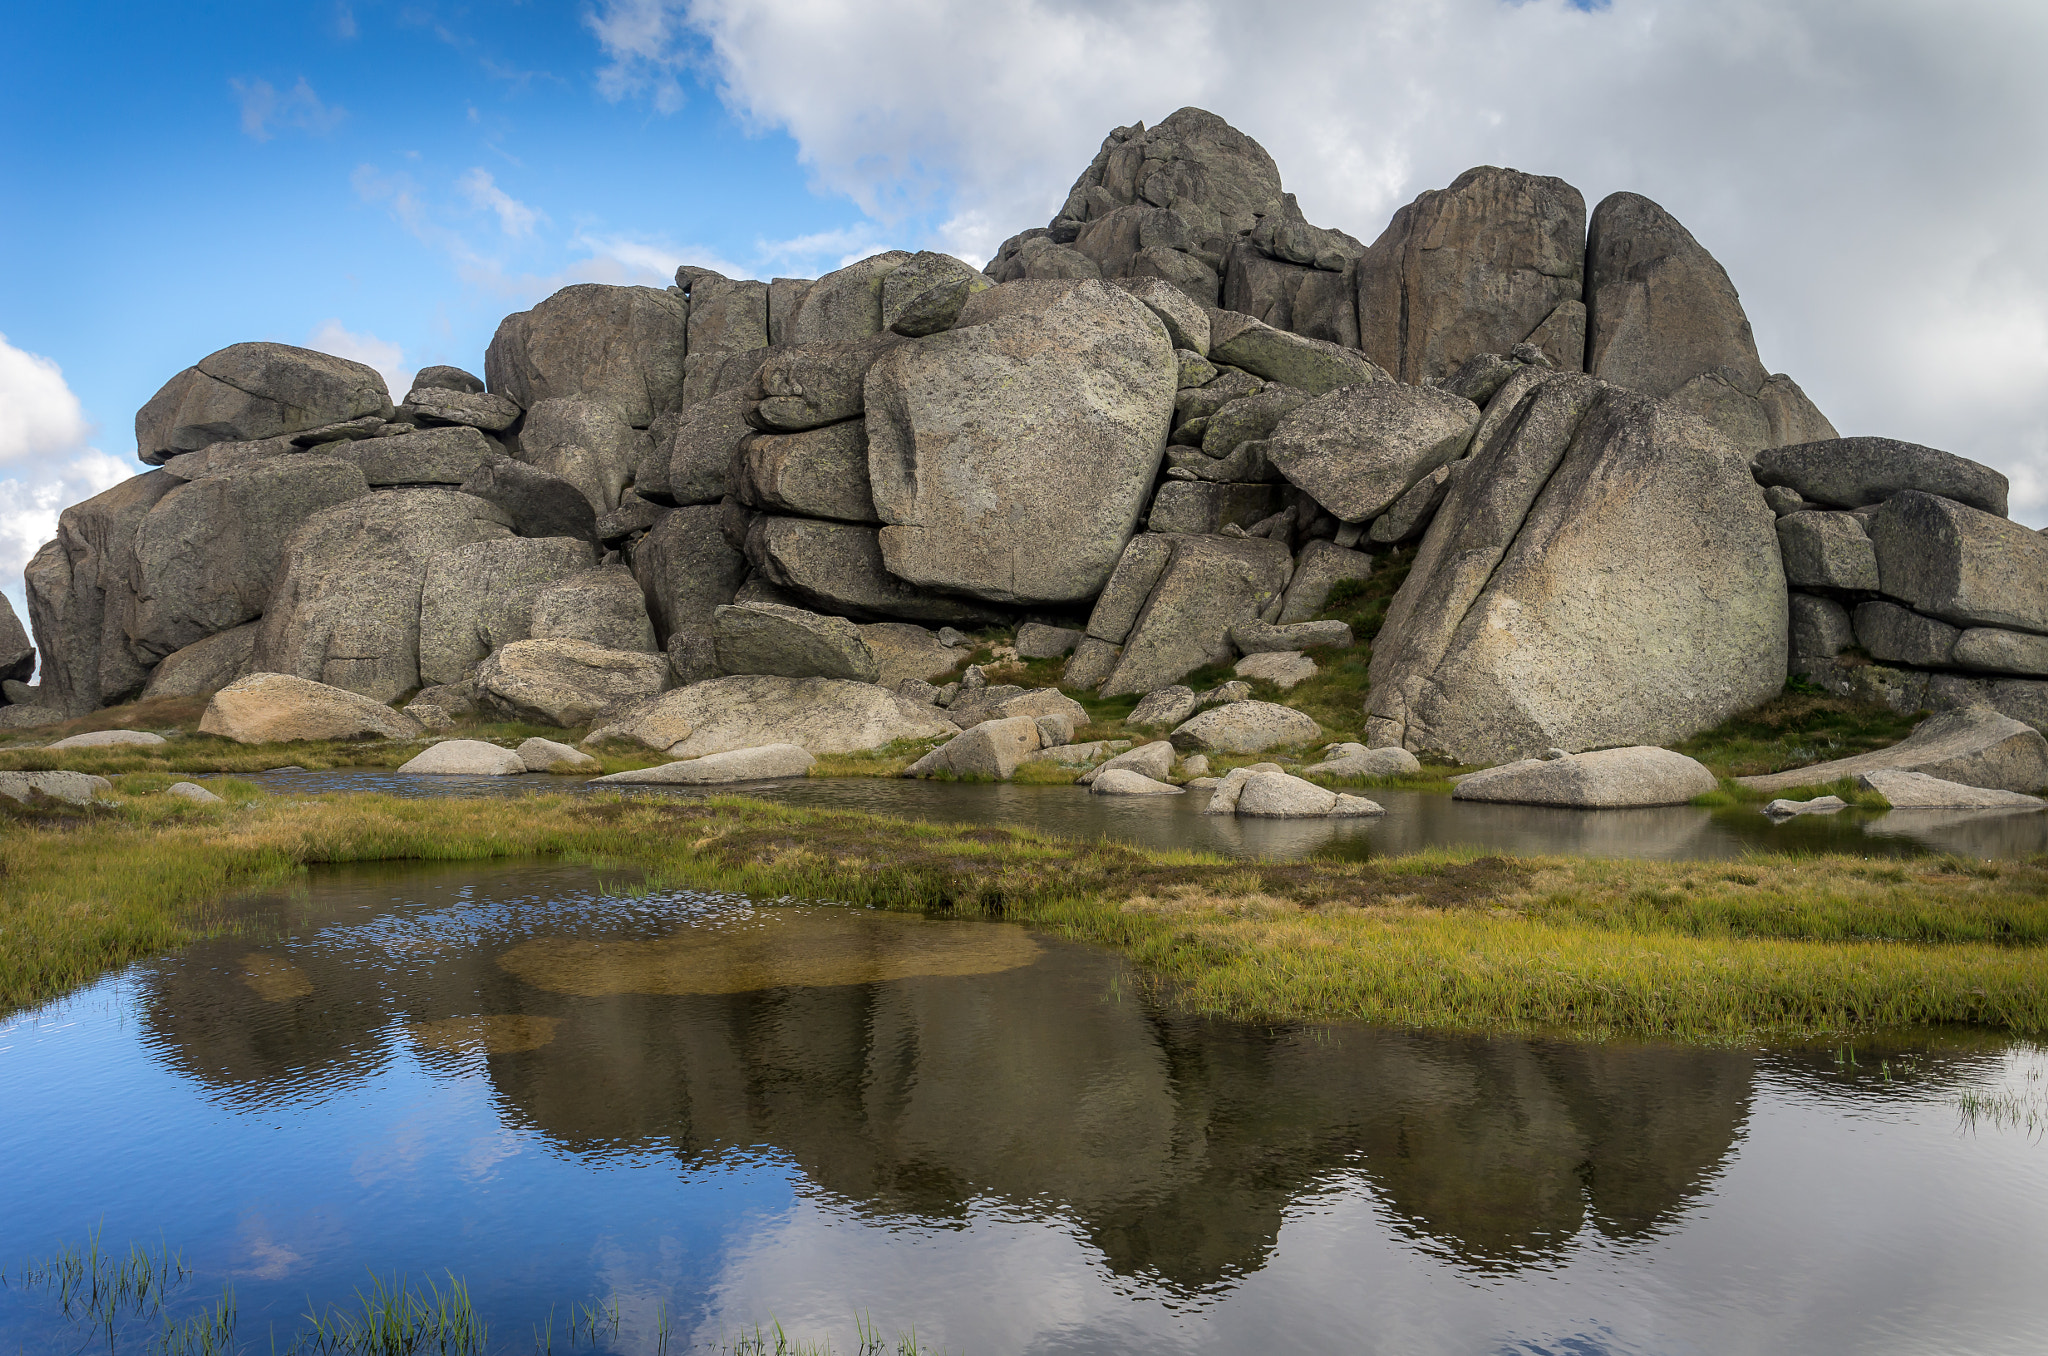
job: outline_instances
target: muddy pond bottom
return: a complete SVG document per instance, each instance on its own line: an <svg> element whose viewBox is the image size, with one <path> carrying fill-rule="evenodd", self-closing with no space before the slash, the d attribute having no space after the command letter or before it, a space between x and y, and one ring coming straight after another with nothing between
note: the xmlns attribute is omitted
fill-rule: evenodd
<svg viewBox="0 0 2048 1356"><path fill-rule="evenodd" d="M213 1312L231 1286L238 1348L264 1352L384 1278L464 1282L494 1351L567 1350L570 1314L591 1312L574 1349L634 1353L713 1351L759 1324L857 1352L856 1319L952 1353L2013 1353L2047 1350L2048 1055L1972 1033L1910 1034L1833 1049L1723 1049L1442 1037L1346 1025L1262 1027L1191 1016L1157 1000L1110 954L1015 927L645 888L637 874L503 863L329 868L294 890L238 903L239 932L129 970L0 1028L0 1327L8 1352L145 1351L165 1325ZM168 1242L190 1270L158 1309L115 1314L113 1336L63 1314L57 1287L23 1268L97 1232L103 1251Z"/></svg>
<svg viewBox="0 0 2048 1356"><path fill-rule="evenodd" d="M1386 808L1386 816L1367 819L1264 820L1201 813L1211 793L1195 789L1178 796L1117 797L1089 795L1085 787L927 781L897 778L804 778L708 788L593 785L586 779L535 775L502 777L405 775L383 770L262 773L245 778L279 794L364 790L403 796L515 796L546 792L584 792L675 798L744 794L804 808L853 811L929 821L999 825L1088 840L1108 838L1152 849L1196 849L1245 858L1297 860L1314 855L1355 859L1444 847L1465 847L1521 855L1555 854L1652 859L1727 859L1753 852L1841 852L1871 857L1951 853L1973 858L2022 858L2048 851L2048 813L1853 810L1774 823L1752 807L1712 810L1690 806L1594 811L1456 801L1438 794L1376 788L1362 792Z"/></svg>

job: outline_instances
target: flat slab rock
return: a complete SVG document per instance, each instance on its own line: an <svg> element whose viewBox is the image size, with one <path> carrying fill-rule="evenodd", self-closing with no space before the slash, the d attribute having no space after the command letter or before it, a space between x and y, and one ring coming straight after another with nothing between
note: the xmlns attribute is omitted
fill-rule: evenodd
<svg viewBox="0 0 2048 1356"><path fill-rule="evenodd" d="M163 736L148 732L132 730L103 730L72 735L44 746L48 751L121 746L160 746L167 742Z"/></svg>
<svg viewBox="0 0 2048 1356"><path fill-rule="evenodd" d="M663 694L614 724L592 732L583 742L587 747L618 737L685 758L788 742L816 753L843 753L877 748L899 739L926 739L955 734L959 728L935 707L922 706L878 686L838 679L735 676L704 681Z"/></svg>
<svg viewBox="0 0 2048 1356"><path fill-rule="evenodd" d="M1091 795L1124 796L1175 795L1184 794L1183 788L1159 781L1133 770L1120 768L1103 771L1091 783L1089 788Z"/></svg>
<svg viewBox="0 0 2048 1356"><path fill-rule="evenodd" d="M1526 759L1478 772L1460 780L1453 793L1453 799L1591 809L1628 808L1682 804L1717 787L1715 776L1705 767L1687 756L1655 746L1636 746L1542 759Z"/></svg>
<svg viewBox="0 0 2048 1356"><path fill-rule="evenodd" d="M1304 776L1358 777L1388 777L1414 774L1421 772L1421 764L1412 753L1398 747L1371 749L1355 744L1343 744L1327 747L1325 761L1305 768Z"/></svg>
<svg viewBox="0 0 2048 1356"><path fill-rule="evenodd" d="M521 775L528 771L525 761L514 751L482 740L454 739L436 743L398 768L399 773L439 775Z"/></svg>
<svg viewBox="0 0 2048 1356"><path fill-rule="evenodd" d="M200 731L248 744L310 740L341 740L361 738L408 739L422 733L419 723L362 694L289 675L263 671L238 680L214 694L200 723Z"/></svg>
<svg viewBox="0 0 2048 1356"><path fill-rule="evenodd" d="M1888 748L1802 768L1737 779L1739 784L1767 793L1828 783L1841 778L1887 771L1917 772L1963 785L2015 792L2032 792L2048 785L2048 739L2031 726L1981 706L1941 712L1923 722L1904 740Z"/></svg>
<svg viewBox="0 0 2048 1356"><path fill-rule="evenodd" d="M1977 809L2015 811L2041 811L2048 808L2048 803L2035 796L1962 784L1915 772L1901 771L1877 771L1858 776L1859 786L1882 794L1894 809Z"/></svg>
<svg viewBox="0 0 2048 1356"><path fill-rule="evenodd" d="M592 779L590 784L669 784L698 785L807 776L816 759L801 746L790 744L771 744L756 747L732 750Z"/></svg>
<svg viewBox="0 0 2048 1356"><path fill-rule="evenodd" d="M38 794L74 805L85 806L112 792L112 783L104 777L69 771L48 771L26 772L0 771L0 795L27 804Z"/></svg>

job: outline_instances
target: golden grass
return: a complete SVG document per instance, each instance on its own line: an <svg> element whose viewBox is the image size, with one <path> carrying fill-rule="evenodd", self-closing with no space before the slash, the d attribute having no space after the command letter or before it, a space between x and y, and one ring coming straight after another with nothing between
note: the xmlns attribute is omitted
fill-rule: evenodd
<svg viewBox="0 0 2048 1356"><path fill-rule="evenodd" d="M1736 1040L1942 1022L1974 1023L2030 1035L2048 1031L2048 864L1798 857L1668 863L1428 852L1362 862L1265 864L1056 839L999 828L918 823L785 807L736 797L687 802L581 796L418 800L362 795L289 800L245 792L240 804L199 808L146 795L124 779L125 804L81 816L14 815L0 832L0 1009L54 997L116 966L233 925L219 901L237 891L280 885L320 862L544 857L641 866L665 883L1030 923L1055 934L1116 948L1192 1008L1256 1020L1358 1018L1436 1028Z"/></svg>

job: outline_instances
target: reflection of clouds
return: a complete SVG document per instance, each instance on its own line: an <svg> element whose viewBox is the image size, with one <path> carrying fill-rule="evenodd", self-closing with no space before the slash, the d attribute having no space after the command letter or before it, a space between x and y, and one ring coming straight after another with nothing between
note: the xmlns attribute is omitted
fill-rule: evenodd
<svg viewBox="0 0 2048 1356"><path fill-rule="evenodd" d="M408 1059L403 1082L425 1094L401 1117L392 1121L385 1136L365 1147L350 1164L349 1173L358 1186L369 1187L415 1177L424 1163L445 1152L459 1133L480 1126L492 1127L488 1133L469 1136L469 1148L457 1156L465 1176L484 1176L492 1165L519 1152L518 1134L502 1124L492 1103L489 1081L478 1070L455 1074L442 1067L430 1079Z"/></svg>

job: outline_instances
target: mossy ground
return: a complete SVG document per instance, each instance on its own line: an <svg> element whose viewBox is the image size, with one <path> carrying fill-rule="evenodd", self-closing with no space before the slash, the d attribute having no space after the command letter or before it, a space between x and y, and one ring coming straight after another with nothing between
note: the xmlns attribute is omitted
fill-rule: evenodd
<svg viewBox="0 0 2048 1356"><path fill-rule="evenodd" d="M279 885L322 862L546 857L643 866L668 884L1019 921L1119 950L1175 999L1195 1009L1254 1020L1357 1019L1432 1028L1737 1041L1936 1023L1969 1023L2033 1036L2048 1032L2048 859L2009 863L1776 856L1729 862L1649 862L1428 852L1361 862L1256 863L1058 839L995 827L939 825L783 807L737 797L685 802L548 794L522 798L411 800L372 795L279 798L228 784L228 806L193 806L141 794L157 775L118 778L119 804L86 813L0 810L0 1009L48 1000L124 963L235 924L219 902L236 891Z"/></svg>

